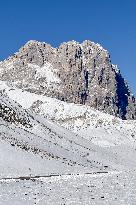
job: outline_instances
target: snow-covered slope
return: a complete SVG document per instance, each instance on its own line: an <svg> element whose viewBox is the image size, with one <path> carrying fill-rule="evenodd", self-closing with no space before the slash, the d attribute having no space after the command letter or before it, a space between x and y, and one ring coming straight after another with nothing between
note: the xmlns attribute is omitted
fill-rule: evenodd
<svg viewBox="0 0 136 205"><path fill-rule="evenodd" d="M81 137L61 127L50 121L48 121L44 118L22 108L18 103L13 101L9 97L4 94L1 94L0 101L0 107L2 110L0 117L0 177L11 177L29 175L41 175L54 173L57 174L67 173L82 172L106 170L104 166L108 164L102 162L101 157L97 156L92 149L93 147L92 143ZM109 169L115 169L110 166ZM97 159L95 162L95 154Z"/></svg>
<svg viewBox="0 0 136 205"><path fill-rule="evenodd" d="M9 85L0 80L0 194L0 205L23 204L30 204L28 205L39 204L44 205L45 203L49 205L62 204L67 204L71 203L75 205L80 204L131 204L135 203L135 172L134 172L136 160L135 148L136 130L136 121L123 121L110 115L102 113L84 105L79 105L63 102L43 95L39 95L25 91ZM130 191L133 191L133 197Z"/></svg>
<svg viewBox="0 0 136 205"><path fill-rule="evenodd" d="M135 141L136 135L136 120L129 120L125 121L108 114L103 113L93 109L88 106L77 104L71 103L67 103L53 98L47 97L43 95L39 95L18 89L14 87L10 87L5 83L1 81L0 84L0 89L13 100L19 103L24 109L28 109L47 118L72 131L89 140L95 144L102 146L111 146L130 143L131 145Z"/></svg>
<svg viewBox="0 0 136 205"><path fill-rule="evenodd" d="M58 158L70 160L82 166L86 167L90 166L87 161L93 161L93 168L98 166L94 163L98 162L101 170L104 166L108 166L110 170L111 169L129 169L134 167L136 159L134 156L135 155L136 123L135 121L123 121L110 115L94 110L88 106L82 105L75 105L77 104L63 102L52 98L27 92L16 88L10 87L5 83L1 81L0 84L0 88L2 93L18 103L30 114L34 122L31 123L31 127L27 128L28 136L32 134L31 141L27 139L27 143L32 143L33 146L37 146L43 149L43 144L45 144L44 149ZM54 137L50 136L50 132L45 131L44 126L48 127L48 129L52 131ZM48 117L50 121L46 121ZM20 139L24 139L23 135ZM22 133L22 130L18 132ZM38 141L40 137L41 141ZM29 119L30 123L32 121Z"/></svg>

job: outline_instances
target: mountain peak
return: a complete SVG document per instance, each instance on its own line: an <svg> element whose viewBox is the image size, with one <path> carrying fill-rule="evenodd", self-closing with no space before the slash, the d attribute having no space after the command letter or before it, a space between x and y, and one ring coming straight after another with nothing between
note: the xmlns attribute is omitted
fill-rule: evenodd
<svg viewBox="0 0 136 205"><path fill-rule="evenodd" d="M0 64L0 76L2 80L14 83L16 86L32 92L39 93L65 101L80 104L85 104L99 110L119 117L123 119L136 119L136 113L135 98L131 93L126 82L122 76L117 66L112 64L109 53L100 44L96 44L92 41L86 40L81 43L74 41L74 40L62 43L58 48L54 48L49 44L34 40L30 40L12 57Z"/></svg>

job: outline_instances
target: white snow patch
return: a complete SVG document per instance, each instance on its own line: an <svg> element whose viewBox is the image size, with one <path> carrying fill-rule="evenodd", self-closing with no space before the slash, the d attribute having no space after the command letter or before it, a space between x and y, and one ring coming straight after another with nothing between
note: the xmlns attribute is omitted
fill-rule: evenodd
<svg viewBox="0 0 136 205"><path fill-rule="evenodd" d="M35 66L36 70L36 73L35 78L36 78L38 79L42 77L43 79L45 76L48 85L50 85L54 83L58 83L58 84L60 83L60 79L58 78L56 74L57 70L57 69L54 68L51 63L47 62L43 65L45 66L39 67L40 66ZM30 64L29 65L30 67Z"/></svg>

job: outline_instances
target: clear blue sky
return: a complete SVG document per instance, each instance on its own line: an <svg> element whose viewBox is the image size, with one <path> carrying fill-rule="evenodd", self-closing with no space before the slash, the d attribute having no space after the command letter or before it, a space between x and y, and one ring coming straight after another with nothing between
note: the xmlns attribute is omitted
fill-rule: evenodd
<svg viewBox="0 0 136 205"><path fill-rule="evenodd" d="M136 94L136 22L136 0L0 0L0 60L2 60L15 52L24 44L29 40L33 39L47 42L54 46L58 46L62 41L75 40L81 42L86 39L88 39L101 44L104 48L108 49L111 55L112 61L114 64L118 64L123 75L128 81L132 91Z"/></svg>

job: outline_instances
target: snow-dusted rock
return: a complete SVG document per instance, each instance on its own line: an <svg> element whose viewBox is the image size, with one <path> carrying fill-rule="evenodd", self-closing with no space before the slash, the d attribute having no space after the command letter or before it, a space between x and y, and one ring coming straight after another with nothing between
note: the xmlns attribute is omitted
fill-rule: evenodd
<svg viewBox="0 0 136 205"><path fill-rule="evenodd" d="M36 41L30 41L23 46L15 55L4 61L0 65L0 76L2 80L23 89L36 93L43 94L50 97L54 97L63 101L77 103L85 104L99 110L119 117L123 119L136 119L136 109L135 98L131 93L126 82L122 76L118 67L112 64L109 53L101 46L90 41L86 40L86 41L79 43L75 41L71 41L63 43L57 48L53 48L48 44Z"/></svg>

